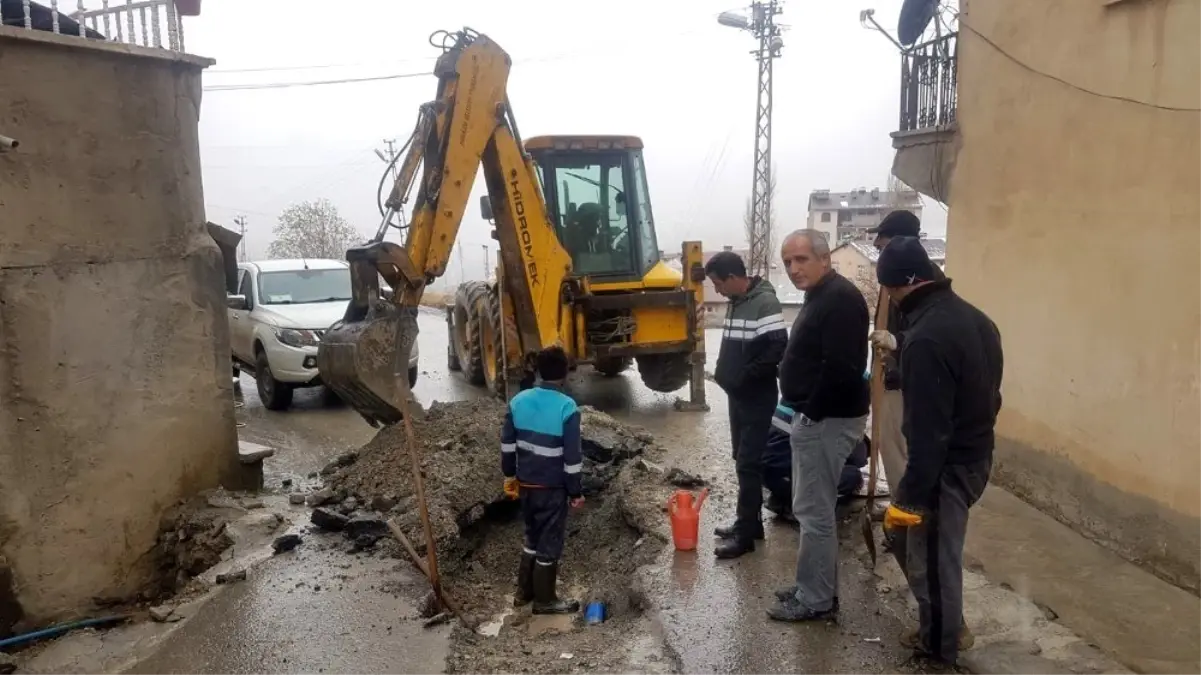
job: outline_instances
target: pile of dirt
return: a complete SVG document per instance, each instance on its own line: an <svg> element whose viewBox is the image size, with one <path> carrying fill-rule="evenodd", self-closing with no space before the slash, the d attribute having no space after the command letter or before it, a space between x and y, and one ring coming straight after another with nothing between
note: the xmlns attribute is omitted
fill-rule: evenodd
<svg viewBox="0 0 1201 675"><path fill-rule="evenodd" d="M435 402L422 417L412 420L420 450L428 509L439 553L448 553L459 548L460 532L483 517L487 505L501 498L500 435L505 406L496 400L477 400L444 404ZM382 512L395 520L419 551L424 551L424 540L403 424L384 428L358 452L341 456L323 471L327 476L326 502L336 504L345 515L353 517L362 509ZM321 506L311 499L310 505Z"/></svg>
<svg viewBox="0 0 1201 675"><path fill-rule="evenodd" d="M517 506L503 499L499 449L505 404L491 399L445 403L435 402L421 417L413 420L414 433L420 449L428 509L439 553L453 557L469 552L475 542L463 535L488 515L499 519ZM327 476L327 488L309 497L309 506L332 505L349 519L372 511L393 518L418 549L424 553L424 540L403 424L384 428L359 451L340 456L321 472ZM616 477L619 469L628 459L659 452L652 436L644 430L624 425L605 414L585 406L581 410L583 452L586 460L583 480L585 496L597 494Z"/></svg>
<svg viewBox="0 0 1201 675"><path fill-rule="evenodd" d="M664 470L653 462L663 452L647 431L623 424L592 408L581 408L585 506L571 513L560 576L560 594L586 602L603 602L607 609L607 620L598 626L583 626L581 617L533 617L527 607L513 611L512 598L523 538L518 503L503 498L500 465L500 432L506 406L495 399L434 404L413 426L421 451L427 501L446 588L477 631L458 626L448 664L451 672L558 672L581 669L620 669L624 656L613 643L643 631L640 593L630 585L638 567L655 559L665 539L663 505L670 490ZM385 517L394 519L419 550L423 539L403 426L385 428L353 457L343 456L327 467L328 487L318 499L349 518ZM382 543L395 555L406 557L396 546ZM373 507L379 514L364 513L362 506ZM545 659L531 659L532 654L547 654Z"/></svg>

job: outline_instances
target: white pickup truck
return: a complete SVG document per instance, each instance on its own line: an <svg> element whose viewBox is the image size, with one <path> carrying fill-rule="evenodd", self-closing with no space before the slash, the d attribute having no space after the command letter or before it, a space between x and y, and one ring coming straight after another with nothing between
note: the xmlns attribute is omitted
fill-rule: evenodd
<svg viewBox="0 0 1201 675"><path fill-rule="evenodd" d="M321 384L316 362L317 344L329 326L342 319L351 295L350 271L346 262L327 259L292 259L239 263L237 293L228 297L231 346L235 378L239 370L254 376L262 404L270 410L285 410L291 405L294 388L317 386ZM407 373L412 387L417 379L418 348L414 344Z"/></svg>

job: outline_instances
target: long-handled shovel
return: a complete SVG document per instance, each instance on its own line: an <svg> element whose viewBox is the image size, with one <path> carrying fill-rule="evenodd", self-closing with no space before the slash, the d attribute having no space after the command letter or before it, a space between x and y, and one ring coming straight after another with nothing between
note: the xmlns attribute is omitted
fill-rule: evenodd
<svg viewBox="0 0 1201 675"><path fill-rule="evenodd" d="M877 551L875 539L872 530L872 516L876 491L877 475L882 438L881 433L881 416L883 409L884 385L883 378L884 372L883 359L878 349L873 349L872 366L870 386L871 404L871 428L870 441L869 482L867 490L866 501L861 523L862 533L869 552L872 567L877 563ZM890 301L887 288L880 287L874 327L878 330L886 329L889 321Z"/></svg>

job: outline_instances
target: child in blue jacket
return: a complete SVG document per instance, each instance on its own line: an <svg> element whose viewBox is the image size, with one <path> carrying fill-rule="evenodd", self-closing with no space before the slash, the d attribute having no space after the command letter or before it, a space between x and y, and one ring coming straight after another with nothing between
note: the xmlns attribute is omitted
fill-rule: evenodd
<svg viewBox="0 0 1201 675"><path fill-rule="evenodd" d="M565 543L568 508L583 504L581 477L583 465L580 435L580 415L575 400L561 391L570 367L565 351L556 345L537 355L537 370L542 381L539 386L522 391L510 401L502 432L502 467L505 495L519 499L524 523L524 544L519 570L515 604L520 606L533 601L534 614L567 614L577 612L580 604L574 600L560 600L556 593L558 567Z"/></svg>

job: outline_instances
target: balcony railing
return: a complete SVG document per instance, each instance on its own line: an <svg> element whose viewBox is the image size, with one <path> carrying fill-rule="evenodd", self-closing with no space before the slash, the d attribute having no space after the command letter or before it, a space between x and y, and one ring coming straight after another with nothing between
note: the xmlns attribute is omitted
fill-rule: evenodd
<svg viewBox="0 0 1201 675"><path fill-rule="evenodd" d="M175 0L88 0L86 8L84 0L44 0L38 3L27 0L18 0L12 3L4 3L3 19L5 25L16 26L55 33L184 52L183 24ZM66 11L68 3L74 6L72 11Z"/></svg>
<svg viewBox="0 0 1201 675"><path fill-rule="evenodd" d="M914 46L903 53L902 61L899 130L903 132L935 129L948 126L955 121L957 93L957 33L949 34Z"/></svg>

